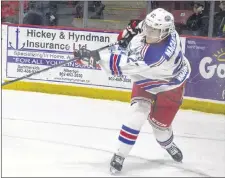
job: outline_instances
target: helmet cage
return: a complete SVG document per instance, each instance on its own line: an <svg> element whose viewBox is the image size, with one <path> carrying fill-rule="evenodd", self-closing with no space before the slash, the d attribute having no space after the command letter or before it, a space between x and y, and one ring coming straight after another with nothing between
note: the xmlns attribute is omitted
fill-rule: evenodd
<svg viewBox="0 0 225 178"><path fill-rule="evenodd" d="M161 28L160 27L158 24L153 24L155 25L149 26L144 20L143 29L144 37L145 35L147 39L148 38L159 39L155 42L157 42L161 41L170 35L175 29L174 25L167 25L167 27Z"/></svg>

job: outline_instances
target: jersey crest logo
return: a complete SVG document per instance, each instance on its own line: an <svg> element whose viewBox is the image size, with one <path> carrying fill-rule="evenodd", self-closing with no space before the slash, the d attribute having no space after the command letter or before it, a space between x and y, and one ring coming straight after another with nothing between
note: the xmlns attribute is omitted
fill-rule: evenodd
<svg viewBox="0 0 225 178"><path fill-rule="evenodd" d="M170 20L171 22L171 17L167 15L166 17L165 15L165 21L169 22Z"/></svg>

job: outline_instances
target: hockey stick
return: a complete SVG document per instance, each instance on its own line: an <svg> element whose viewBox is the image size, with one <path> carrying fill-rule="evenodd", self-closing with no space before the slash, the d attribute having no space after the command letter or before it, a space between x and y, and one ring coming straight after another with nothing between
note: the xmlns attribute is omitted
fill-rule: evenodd
<svg viewBox="0 0 225 178"><path fill-rule="evenodd" d="M52 66L49 67L35 72L21 77L17 78L13 80L7 81L3 83L2 82L2 86L4 86L15 82L20 80L25 79L34 75L44 72L57 67L64 65L75 60L77 60L73 58L69 60L67 60L59 64ZM100 51L112 46L116 45L120 42L118 40L117 42L110 44L106 46L102 47L96 50L99 51Z"/></svg>

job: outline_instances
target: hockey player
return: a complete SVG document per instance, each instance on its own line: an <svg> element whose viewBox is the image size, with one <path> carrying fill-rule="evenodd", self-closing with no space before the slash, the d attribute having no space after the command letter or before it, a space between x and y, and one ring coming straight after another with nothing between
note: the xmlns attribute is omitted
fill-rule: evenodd
<svg viewBox="0 0 225 178"><path fill-rule="evenodd" d="M127 48L127 54L91 51L83 49L75 52L75 56L85 60L89 60L94 67L98 62L103 69L109 72L113 75L123 76L128 74L134 80L132 91L130 113L127 120L122 126L118 140L118 150L113 156L110 165L110 170L114 173L122 170L123 162L131 150L145 121L148 120L153 129L153 132L157 141L171 156L176 162L181 162L183 158L182 152L176 145L173 140L173 132L171 124L182 103L185 83L191 72L190 65L183 53L181 47L181 42L178 34L175 30L173 15L162 8L159 8L154 10L142 21L137 25L136 21L127 27L118 37L121 41L120 46Z"/></svg>

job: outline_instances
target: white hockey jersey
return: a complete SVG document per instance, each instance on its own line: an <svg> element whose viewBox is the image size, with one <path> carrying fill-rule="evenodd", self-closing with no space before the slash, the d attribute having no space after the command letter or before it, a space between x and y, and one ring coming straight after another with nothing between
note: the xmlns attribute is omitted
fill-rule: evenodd
<svg viewBox="0 0 225 178"><path fill-rule="evenodd" d="M160 92L167 91L178 87L186 81L190 74L191 70L190 65L188 61L184 55L181 48L181 43L180 38L177 32L175 31L165 40L159 43L151 44L146 44L143 35L139 34L133 37L126 51L115 51L111 53L100 52L101 59L99 62L101 66L105 71L109 72L113 75L129 75L136 84L141 86L145 90L151 93L156 94Z"/></svg>

